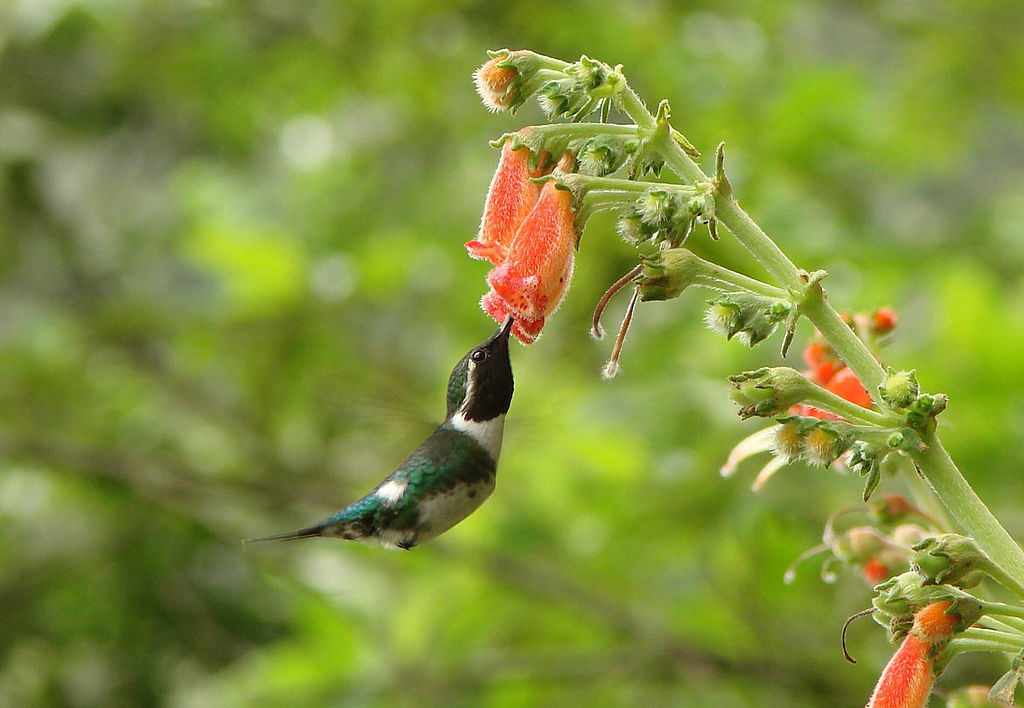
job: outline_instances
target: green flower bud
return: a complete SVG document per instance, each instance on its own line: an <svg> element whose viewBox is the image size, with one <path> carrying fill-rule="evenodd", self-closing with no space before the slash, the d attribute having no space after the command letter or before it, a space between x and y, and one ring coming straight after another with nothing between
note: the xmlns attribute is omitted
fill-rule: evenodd
<svg viewBox="0 0 1024 708"><path fill-rule="evenodd" d="M705 319L713 330L722 333L730 340L734 335L749 346L754 346L772 334L781 322L787 318L792 310L792 306L787 302L779 299L765 297L744 291L724 293L709 302L711 309Z"/></svg>
<svg viewBox="0 0 1024 708"><path fill-rule="evenodd" d="M890 367L886 378L878 388L879 393L883 401L893 408L905 408L916 400L920 392L920 388L916 378L915 370L897 372Z"/></svg>
<svg viewBox="0 0 1024 708"><path fill-rule="evenodd" d="M629 244L636 246L652 238L657 230L648 225L642 220L634 208L633 210L626 210L619 218L617 222L617 230L621 237Z"/></svg>
<svg viewBox="0 0 1024 708"><path fill-rule="evenodd" d="M667 190L651 189L646 192L637 199L637 212L644 223L656 229L662 227L670 218L675 210L675 203Z"/></svg>
<svg viewBox="0 0 1024 708"><path fill-rule="evenodd" d="M742 316L738 305L719 301L711 301L704 317L705 322L711 330L730 339L738 333L742 325Z"/></svg>
<svg viewBox="0 0 1024 708"><path fill-rule="evenodd" d="M879 555L888 545L884 536L875 528L868 526L851 527L837 539L833 546L833 554L842 562L862 564Z"/></svg>
<svg viewBox="0 0 1024 708"><path fill-rule="evenodd" d="M991 565L991 561L977 545L974 539L956 534L948 533L925 539L913 547L916 553L911 562L911 568L923 577L923 583L931 585L944 584L965 587L962 583L966 581L975 584L979 581L979 571L983 571Z"/></svg>
<svg viewBox="0 0 1024 708"><path fill-rule="evenodd" d="M640 288L641 300L645 301L674 299L693 283L696 276L703 271L704 261L687 249L677 248L657 252L652 256L642 258L642 269L637 282Z"/></svg>
<svg viewBox="0 0 1024 708"><path fill-rule="evenodd" d="M965 706L1000 706L1013 705L1016 691L1018 684L1024 680L1024 649L1011 661L1010 669L995 682L986 697L994 701L987 703L961 704ZM993 703L1000 700L1002 703Z"/></svg>
<svg viewBox="0 0 1024 708"><path fill-rule="evenodd" d="M908 523L896 526L892 532L892 538L898 544L910 548L920 543L931 535L929 531L919 524Z"/></svg>
<svg viewBox="0 0 1024 708"><path fill-rule="evenodd" d="M639 148L639 143L635 138L607 135L570 142L567 149L578 157L578 172L588 175L603 176L614 172L623 166L629 156L636 152Z"/></svg>
<svg viewBox="0 0 1024 708"><path fill-rule="evenodd" d="M742 406L739 415L744 419L753 416L767 417L781 415L793 405L802 401L809 392L812 385L802 374L788 367L768 367L729 377L733 387L729 395Z"/></svg>
<svg viewBox="0 0 1024 708"><path fill-rule="evenodd" d="M946 700L946 708L1005 708L1006 703L998 703L989 699L989 687L980 685L973 685L960 688L949 695Z"/></svg>

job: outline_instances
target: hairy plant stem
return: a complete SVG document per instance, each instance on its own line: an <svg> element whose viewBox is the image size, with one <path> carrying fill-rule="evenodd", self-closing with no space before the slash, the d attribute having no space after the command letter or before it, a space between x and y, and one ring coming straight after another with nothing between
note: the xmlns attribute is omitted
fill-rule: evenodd
<svg viewBox="0 0 1024 708"><path fill-rule="evenodd" d="M1000 567L1018 587L1024 579L1024 553L976 494L956 466L934 431L930 431L922 437L927 449L912 453L913 460L931 488L946 506L950 513L975 540L996 565Z"/></svg>
<svg viewBox="0 0 1024 708"><path fill-rule="evenodd" d="M974 639L956 638L949 643L948 650L953 655L958 655L963 653L976 652L997 652L1016 653L1021 649L1021 645L1014 643L981 639Z"/></svg>
<svg viewBox="0 0 1024 708"><path fill-rule="evenodd" d="M805 275L742 209L727 189L716 194L716 219L727 228L779 284L796 295L804 292L800 310L831 344L839 356L857 376L870 393L875 394L886 373L865 345L829 304L820 287L806 288ZM1024 583L1024 552L999 523L963 477L932 430L924 438L927 450L913 453L914 461L931 488L967 534L971 535L988 555L1017 584ZM684 182L694 184L711 180L671 136L671 130L669 135L661 138L660 152L666 163ZM620 102L622 109L642 131L654 131L656 121L629 85L622 87Z"/></svg>

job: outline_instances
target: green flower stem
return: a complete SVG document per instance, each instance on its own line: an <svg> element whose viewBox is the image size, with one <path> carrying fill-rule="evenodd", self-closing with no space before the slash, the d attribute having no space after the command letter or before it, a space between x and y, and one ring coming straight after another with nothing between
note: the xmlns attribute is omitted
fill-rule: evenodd
<svg viewBox="0 0 1024 708"><path fill-rule="evenodd" d="M602 211L617 210L636 203L637 193L623 190L605 189L588 189L578 198L577 225L581 226L593 215Z"/></svg>
<svg viewBox="0 0 1024 708"><path fill-rule="evenodd" d="M1022 645L1012 643L982 639L975 639L959 637L950 642L948 646L948 650L952 656L972 652L999 652L1016 653L1020 651Z"/></svg>
<svg viewBox="0 0 1024 708"><path fill-rule="evenodd" d="M1001 526L963 477L932 431L923 438L929 449L913 454L913 458L932 489L963 528L1016 583L1024 583L1024 552ZM855 373L869 392L875 392L884 379L885 372L867 348L827 302L820 288L812 288L802 305L802 312L830 342L839 356ZM801 273L779 248L741 208L732 196L719 193L716 197L716 216L781 285L797 293L804 285ZM675 141L665 138L661 148L666 164L687 183L708 182L708 177ZM621 92L623 109L642 130L654 130L655 120L634 92L627 85Z"/></svg>
<svg viewBox="0 0 1024 708"><path fill-rule="evenodd" d="M1013 632L1024 636L1024 622L1016 618L1003 617L1002 619L996 619L996 617L990 615L986 615L979 620L979 624L990 628Z"/></svg>
<svg viewBox="0 0 1024 708"><path fill-rule="evenodd" d="M561 138L566 137L570 140L602 136L621 136L638 137L638 126L612 123L602 123L582 122L580 123L558 123L530 126L528 139L532 141L538 136L542 139L557 137ZM510 133L514 136L518 133Z"/></svg>
<svg viewBox="0 0 1024 708"><path fill-rule="evenodd" d="M694 285L701 286L724 292L732 292L743 290L769 298L785 299L789 296L784 290L702 259L694 258L701 267L701 271L694 276Z"/></svg>
<svg viewBox="0 0 1024 708"><path fill-rule="evenodd" d="M939 530L946 531L952 530L954 526L949 517L946 509L923 477L919 475L910 458L905 456L900 458L900 471L909 488L911 495L921 509L937 526Z"/></svg>
<svg viewBox="0 0 1024 708"><path fill-rule="evenodd" d="M865 435L883 435L887 438L899 426L899 421L891 416L868 409L845 399L813 383L808 381L808 393L803 397L803 402L823 410L836 414L853 422L873 427L862 432Z"/></svg>
<svg viewBox="0 0 1024 708"><path fill-rule="evenodd" d="M983 564L985 565L981 569L990 576L993 580L1009 590L1019 598L1024 599L1024 585L1018 582L1012 577L998 564L993 562Z"/></svg>
<svg viewBox="0 0 1024 708"><path fill-rule="evenodd" d="M560 180L570 187L578 188L583 194L593 190L598 190L631 193L636 197L649 191L670 192L681 192L687 196L692 197L698 194L698 190L692 186L667 183L630 180L573 173L561 176Z"/></svg>
<svg viewBox="0 0 1024 708"><path fill-rule="evenodd" d="M1009 632L1001 630L981 627L972 627L965 630L960 636L970 639L988 639L992 640L1018 644L1024 647L1024 635L1011 631Z"/></svg>
<svg viewBox="0 0 1024 708"><path fill-rule="evenodd" d="M975 540L995 564L1000 567L1012 584L1008 588L1020 588L1024 579L1024 552L1000 524L976 494L961 474L933 430L921 436L928 449L911 453L914 461L935 493L945 505L950 513Z"/></svg>
<svg viewBox="0 0 1024 708"><path fill-rule="evenodd" d="M1024 607L996 602L986 601L984 604L984 610L986 614L999 616L1009 623L1014 624L1018 623L1024 633Z"/></svg>

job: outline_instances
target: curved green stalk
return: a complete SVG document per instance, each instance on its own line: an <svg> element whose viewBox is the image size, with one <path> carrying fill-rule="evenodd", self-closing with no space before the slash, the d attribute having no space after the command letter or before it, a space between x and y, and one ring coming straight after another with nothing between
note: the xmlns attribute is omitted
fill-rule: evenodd
<svg viewBox="0 0 1024 708"><path fill-rule="evenodd" d="M999 523L963 477L932 430L923 437L928 449L913 454L914 461L931 488L960 525L1017 584L1024 583L1024 552ZM869 392L876 392L886 373L864 344L828 303L821 288L808 288L800 310L831 343L837 354L859 378ZM716 195L716 217L758 261L780 285L796 293L804 289L805 276L767 235L740 207L728 190L720 190ZM711 180L670 135L661 138L661 154L670 168L686 182L694 183ZM626 85L621 92L621 106L641 130L655 130L656 121L633 90Z"/></svg>

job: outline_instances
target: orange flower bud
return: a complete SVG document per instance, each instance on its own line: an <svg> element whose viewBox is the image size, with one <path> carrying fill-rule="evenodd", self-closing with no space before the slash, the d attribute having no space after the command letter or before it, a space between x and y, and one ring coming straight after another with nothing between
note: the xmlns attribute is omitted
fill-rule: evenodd
<svg viewBox="0 0 1024 708"><path fill-rule="evenodd" d="M489 273L487 281L517 319L543 320L556 310L565 294L572 276L574 263L574 249L578 236L575 225L571 193L558 187L553 180L545 184L536 204L519 228L503 263Z"/></svg>
<svg viewBox="0 0 1024 708"><path fill-rule="evenodd" d="M477 91L485 105L489 110L497 112L509 109L512 101L510 90L519 72L507 62L507 56L495 56L476 70L473 75Z"/></svg>
<svg viewBox="0 0 1024 708"><path fill-rule="evenodd" d="M512 141L508 139L503 146L498 165L490 184L477 237L464 245L472 258L489 260L496 266L502 264L519 227L537 202L541 187L531 180L538 174L531 172L529 165L530 152L526 147L512 150Z"/></svg>
<svg viewBox="0 0 1024 708"><path fill-rule="evenodd" d="M872 331L876 334L884 334L890 332L897 324L897 316L891 308L885 307L877 310L871 315L870 326Z"/></svg>
<svg viewBox="0 0 1024 708"><path fill-rule="evenodd" d="M890 577L890 570L878 557L869 559L864 565L863 570L863 575L868 584L872 586L877 585L886 580Z"/></svg>
<svg viewBox="0 0 1024 708"><path fill-rule="evenodd" d="M843 367L843 363L835 357L831 347L819 341L812 341L803 351L803 359L811 369L807 376L814 382L824 386Z"/></svg>

